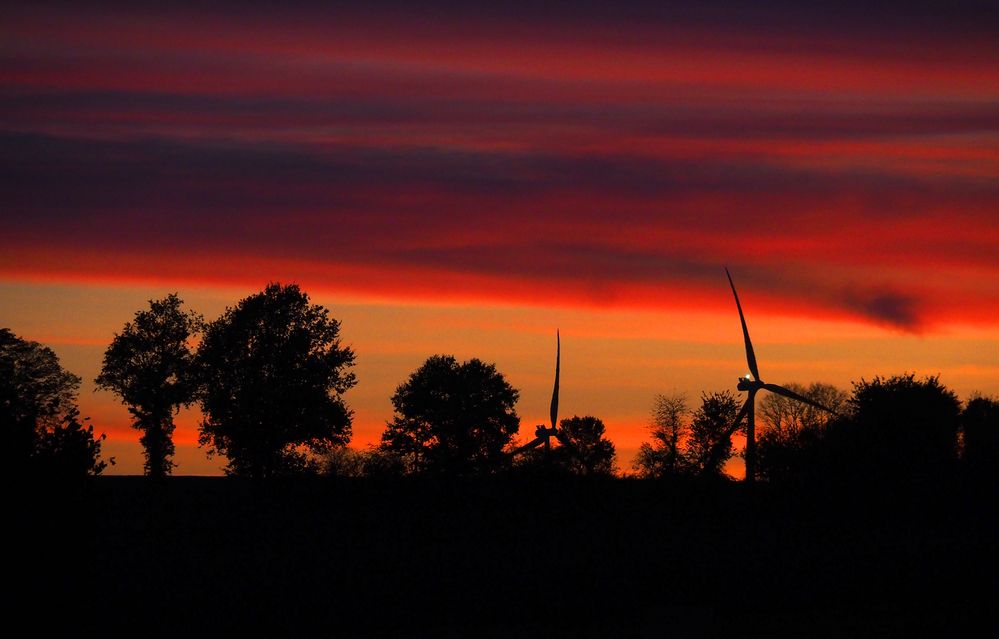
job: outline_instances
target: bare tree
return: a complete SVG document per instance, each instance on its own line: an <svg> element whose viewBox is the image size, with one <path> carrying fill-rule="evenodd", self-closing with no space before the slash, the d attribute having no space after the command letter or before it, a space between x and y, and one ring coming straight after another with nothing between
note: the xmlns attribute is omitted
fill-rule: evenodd
<svg viewBox="0 0 999 639"><path fill-rule="evenodd" d="M673 476L687 472L690 462L684 448L687 442L690 427L689 418L690 412L687 402L687 396L681 392L676 391L670 394L658 394L654 396L650 427L652 442L641 444L634 466L640 476L654 478Z"/></svg>
<svg viewBox="0 0 999 639"><path fill-rule="evenodd" d="M787 440L792 439L803 430L823 428L836 417L833 413L782 395L770 393L760 403L759 410L767 437L776 440ZM795 383L789 383L784 386L790 390L830 409L835 413L842 414L848 410L849 393L832 385L823 383L813 383L807 386Z"/></svg>

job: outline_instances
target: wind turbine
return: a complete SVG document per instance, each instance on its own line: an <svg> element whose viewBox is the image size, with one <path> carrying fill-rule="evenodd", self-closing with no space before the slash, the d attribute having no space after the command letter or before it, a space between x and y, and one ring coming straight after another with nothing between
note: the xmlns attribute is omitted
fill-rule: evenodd
<svg viewBox="0 0 999 639"><path fill-rule="evenodd" d="M746 474L746 481L751 482L755 480L756 464L755 418L755 399L758 392L763 389L815 407L835 415L836 412L817 402L776 384L764 383L760 376L755 354L740 301L730 273L726 266L725 271L733 293L739 314L745 345L747 361L750 373L738 379L738 391L748 391L748 397L730 428L709 453L708 462L704 468L712 468L724 449L723 444L728 441L743 419L747 419L747 438L745 454Z"/></svg>
<svg viewBox="0 0 999 639"><path fill-rule="evenodd" d="M516 449L510 455L514 456L535 448L544 444L546 457L551 453L551 437L556 438L560 444L575 455L575 449L571 443L557 427L558 406L559 398L560 364L560 335L557 330L557 349L554 385L550 407L550 428L546 428L543 424L536 427L535 439L527 444Z"/></svg>

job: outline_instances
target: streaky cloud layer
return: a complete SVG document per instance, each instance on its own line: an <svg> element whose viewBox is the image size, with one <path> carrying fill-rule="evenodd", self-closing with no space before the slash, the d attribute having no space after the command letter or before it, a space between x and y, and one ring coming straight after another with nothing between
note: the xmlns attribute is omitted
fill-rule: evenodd
<svg viewBox="0 0 999 639"><path fill-rule="evenodd" d="M471 299L544 305L700 308L727 302L703 292L726 264L776 312L823 318L853 318L915 332L966 323L996 325L999 292L989 285L999 274L999 48L994 37L999 20L986 3L843 5L824 10L795 3L711 2L680 6L657 3L506 3L502 8L443 2L426 4L388 3L332 9L318 3L291 9L265 3L235 10L180 3L164 11L140 3L102 8L13 6L0 29L0 159L4 233L0 238L0 275L43 278L257 283L267 279L295 279L316 287L404 299Z"/></svg>

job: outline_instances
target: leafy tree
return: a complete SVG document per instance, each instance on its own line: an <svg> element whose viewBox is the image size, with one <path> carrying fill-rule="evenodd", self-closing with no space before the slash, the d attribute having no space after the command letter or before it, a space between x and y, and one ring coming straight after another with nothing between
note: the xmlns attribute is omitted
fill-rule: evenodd
<svg viewBox="0 0 999 639"><path fill-rule="evenodd" d="M733 448L728 432L735 420L741 407L739 401L731 392L727 391L702 394L702 404L693 414L687 448L689 458L694 463L696 472L708 476L722 476L725 463L733 456Z"/></svg>
<svg viewBox="0 0 999 639"><path fill-rule="evenodd" d="M574 474L586 476L613 476L616 453L614 444L605 437L606 429L605 424L598 418L591 416L576 416L559 421L561 432L570 445L571 449L563 445L554 450L562 459L562 463Z"/></svg>
<svg viewBox="0 0 999 639"><path fill-rule="evenodd" d="M226 472L258 478L312 469L308 455L327 452L333 447L347 444L351 434L352 414L341 396L356 383L355 375L347 370L354 365L355 355L351 349L340 344L340 325L323 306L310 303L309 297L294 284L286 286L272 283L261 292L245 298L207 326L195 359L200 382L199 397L204 416L200 429L200 443L228 457Z"/></svg>
<svg viewBox="0 0 999 639"><path fill-rule="evenodd" d="M464 475L491 473L503 467L509 462L504 450L519 429L519 418L514 409L519 394L492 365L475 359L460 363L452 356L437 355L431 357L398 388L392 398L395 414L382 436L382 449L402 456L413 472Z"/></svg>
<svg viewBox="0 0 999 639"><path fill-rule="evenodd" d="M107 467L107 463L101 460L101 444L106 438L105 433L95 438L93 425L84 423L90 419L79 420L79 409L73 405L62 415L58 424L46 427L40 432L36 442L34 457L36 469L46 476L77 477L88 475L98 475Z"/></svg>
<svg viewBox="0 0 999 639"><path fill-rule="evenodd" d="M189 347L190 340L203 326L202 317L194 312L181 310L182 300L174 293L160 300L150 300L149 309L137 312L132 322L126 323L121 333L116 335L106 351L101 372L95 380L97 385L118 395L134 418L133 426L144 433L140 440L144 448L146 473L152 476L168 475L174 465L171 459L175 449L172 438L175 426L172 418L182 405L189 405L193 400L195 388L191 373L193 355Z"/></svg>
<svg viewBox="0 0 999 639"><path fill-rule="evenodd" d="M690 464L685 448L689 435L689 411L686 394L676 392L669 395L657 394L653 401L651 433L652 443L642 443L633 466L641 477L652 478L672 477L688 472Z"/></svg>
<svg viewBox="0 0 999 639"><path fill-rule="evenodd" d="M961 414L961 423L963 438L964 459L968 464L977 469L985 469L993 467L999 459L999 399L975 394L968 402Z"/></svg>
<svg viewBox="0 0 999 639"><path fill-rule="evenodd" d="M877 376L872 380L855 383L851 403L854 414L849 428L843 430L844 443L854 450L851 458L842 459L846 465L860 464L859 472L902 478L926 479L935 475L956 459L958 426L960 404L956 395L940 383L938 377L932 375L918 381L912 373L886 378Z"/></svg>
<svg viewBox="0 0 999 639"><path fill-rule="evenodd" d="M94 438L93 426L81 424L76 401L81 378L64 370L52 350L36 342L23 340L4 327L0 332L0 430L5 438L0 459L3 469L11 474L30 472L65 475L99 474L107 466L100 458L102 436Z"/></svg>
<svg viewBox="0 0 999 639"><path fill-rule="evenodd" d="M569 474L583 476L610 476L614 474L615 467L616 451L613 443L605 437L606 428L601 419L591 416L575 416L560 421L560 432L570 445L557 445L547 452L542 446L522 452L517 463L520 468L542 468L549 467Z"/></svg>

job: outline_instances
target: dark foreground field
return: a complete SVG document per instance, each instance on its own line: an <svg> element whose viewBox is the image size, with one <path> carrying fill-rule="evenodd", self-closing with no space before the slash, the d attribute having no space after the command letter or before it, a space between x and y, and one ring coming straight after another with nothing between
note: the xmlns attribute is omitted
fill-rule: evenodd
<svg viewBox="0 0 999 639"><path fill-rule="evenodd" d="M28 564L9 573L19 610L34 626L138 636L212 634L359 636L525 637L542 636L890 635L963 632L982 622L995 629L993 593L997 564L995 491L956 482L930 489L843 489L809 494L727 483L708 487L625 481L594 482L502 480L459 483L298 480L257 485L226 478L171 478L164 482L108 477L70 488L36 488L15 498L11 527L25 536L13 540L8 565Z"/></svg>

